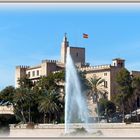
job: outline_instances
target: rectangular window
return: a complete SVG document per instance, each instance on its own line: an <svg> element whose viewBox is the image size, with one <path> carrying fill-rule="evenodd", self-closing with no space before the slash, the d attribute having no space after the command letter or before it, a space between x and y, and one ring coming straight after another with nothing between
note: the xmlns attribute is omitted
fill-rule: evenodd
<svg viewBox="0 0 140 140"><path fill-rule="evenodd" d="M107 88L108 87L107 82L108 81L104 81L104 87Z"/></svg>
<svg viewBox="0 0 140 140"><path fill-rule="evenodd" d="M28 72L28 77L30 77L30 72Z"/></svg>
<svg viewBox="0 0 140 140"><path fill-rule="evenodd" d="M107 73L104 73L104 76L107 76Z"/></svg>
<svg viewBox="0 0 140 140"><path fill-rule="evenodd" d="M37 76L39 76L39 70L37 70Z"/></svg>
<svg viewBox="0 0 140 140"><path fill-rule="evenodd" d="M32 71L32 75L34 78L35 74L35 71Z"/></svg>

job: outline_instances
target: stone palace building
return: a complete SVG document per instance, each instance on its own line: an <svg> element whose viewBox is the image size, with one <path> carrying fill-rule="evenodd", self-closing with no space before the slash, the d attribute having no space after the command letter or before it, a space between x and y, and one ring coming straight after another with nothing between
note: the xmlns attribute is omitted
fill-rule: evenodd
<svg viewBox="0 0 140 140"><path fill-rule="evenodd" d="M87 63L85 61L85 48L78 47L74 47L70 46L66 34L65 35L62 42L61 49L61 58L58 62L58 60L42 60L40 64L36 66L16 66L15 79L15 87L19 87L18 83L18 79L26 75L28 75L30 80L31 79L34 83L35 82L42 76L48 76L50 73L58 71L63 70L65 69L66 57L67 51L69 51L74 62L78 69L84 72L86 72L86 78L90 78L96 76L96 77L100 77L105 80L105 81L102 86L107 92L108 99L111 100L113 94L115 93L117 86L116 87L115 77L118 71L123 67L125 67L125 61L124 59L116 58L112 60L112 64L105 65L91 66ZM136 71L131 71L132 75L140 76L140 72Z"/></svg>

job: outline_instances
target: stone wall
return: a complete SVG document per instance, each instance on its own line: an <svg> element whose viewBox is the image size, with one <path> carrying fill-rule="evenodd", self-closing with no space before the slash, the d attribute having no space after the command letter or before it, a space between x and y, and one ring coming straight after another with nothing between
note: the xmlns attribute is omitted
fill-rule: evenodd
<svg viewBox="0 0 140 140"><path fill-rule="evenodd" d="M140 123L124 124L126 123L100 123L98 124L89 124L88 127L89 135L86 137L140 137ZM35 125L34 129L27 129L26 124L24 125L16 126L16 127L13 125L11 125L10 130L10 137L63 137L64 135L64 124L43 124ZM74 124L73 127L73 129L77 128L81 128L83 126L80 124ZM99 132L100 131L102 135L94 135L93 133Z"/></svg>
<svg viewBox="0 0 140 140"><path fill-rule="evenodd" d="M78 63L80 63L84 65L85 63L85 48L72 47L68 47L70 54L75 64Z"/></svg>
<svg viewBox="0 0 140 140"><path fill-rule="evenodd" d="M8 105L1 105L0 108L0 112L1 116L3 114L12 114L13 116L14 112L13 113L14 110L12 105L6 106Z"/></svg>

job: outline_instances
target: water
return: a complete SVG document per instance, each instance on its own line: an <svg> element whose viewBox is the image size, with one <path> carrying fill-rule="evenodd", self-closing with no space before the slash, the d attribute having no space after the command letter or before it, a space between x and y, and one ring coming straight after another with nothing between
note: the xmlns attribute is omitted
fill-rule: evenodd
<svg viewBox="0 0 140 140"><path fill-rule="evenodd" d="M82 93L79 80L78 77L77 72L71 57L69 53L67 53L66 64L66 77L65 94L66 92L65 99L65 133L69 133L71 131L71 127L76 123L79 123L85 128L88 121L88 111L86 101L86 96Z"/></svg>

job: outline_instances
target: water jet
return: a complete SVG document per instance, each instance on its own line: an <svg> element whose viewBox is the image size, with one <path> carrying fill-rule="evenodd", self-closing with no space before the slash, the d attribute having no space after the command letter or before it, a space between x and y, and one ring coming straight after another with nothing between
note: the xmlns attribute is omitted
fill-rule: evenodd
<svg viewBox="0 0 140 140"><path fill-rule="evenodd" d="M67 52L66 61L66 77L65 94L65 133L69 133L73 130L72 129L73 124L78 123L80 123L82 127L86 129L87 128L88 118L88 112L86 100L86 97L81 90L80 83L77 73L77 71L75 67L75 65L71 57L70 52Z"/></svg>

